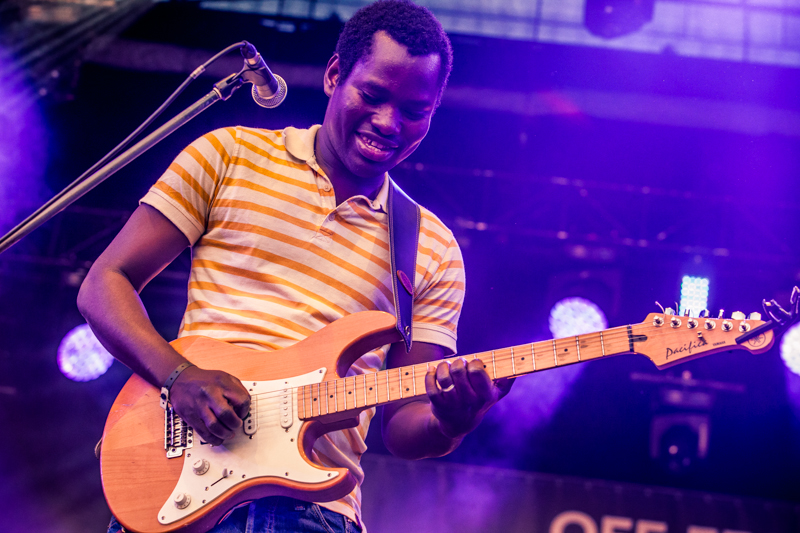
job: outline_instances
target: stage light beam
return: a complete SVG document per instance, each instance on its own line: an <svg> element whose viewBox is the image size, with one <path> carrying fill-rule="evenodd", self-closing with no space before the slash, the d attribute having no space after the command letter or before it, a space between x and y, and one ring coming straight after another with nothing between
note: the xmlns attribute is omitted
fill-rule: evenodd
<svg viewBox="0 0 800 533"><path fill-rule="evenodd" d="M100 343L87 324L83 324L73 329L64 336L58 348L57 360L59 368L64 375L72 380L81 382L93 380L104 374L110 367L113 362L114 358Z"/></svg>

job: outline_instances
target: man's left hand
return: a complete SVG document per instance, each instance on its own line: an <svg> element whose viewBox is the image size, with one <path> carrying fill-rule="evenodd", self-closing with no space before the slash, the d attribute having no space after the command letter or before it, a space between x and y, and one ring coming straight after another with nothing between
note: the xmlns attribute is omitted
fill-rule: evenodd
<svg viewBox="0 0 800 533"><path fill-rule="evenodd" d="M428 371L425 378L426 391L430 400L433 414L438 421L442 434L453 439L462 438L478 426L486 412L498 401L508 393L513 383L514 379L503 379L493 382L486 371L482 360L474 359L466 363L463 358L458 358L451 364L444 361Z"/></svg>

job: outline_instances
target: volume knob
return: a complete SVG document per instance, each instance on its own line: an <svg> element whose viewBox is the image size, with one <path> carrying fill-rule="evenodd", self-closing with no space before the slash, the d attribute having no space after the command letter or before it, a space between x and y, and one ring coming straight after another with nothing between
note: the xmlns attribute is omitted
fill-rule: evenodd
<svg viewBox="0 0 800 533"><path fill-rule="evenodd" d="M179 493L175 495L174 500L175 506L179 509L184 509L190 505L191 501L191 495L184 493Z"/></svg>
<svg viewBox="0 0 800 533"><path fill-rule="evenodd" d="M197 459L192 465L193 472L197 475L201 475L205 474L208 470L210 465L208 460L204 459Z"/></svg>

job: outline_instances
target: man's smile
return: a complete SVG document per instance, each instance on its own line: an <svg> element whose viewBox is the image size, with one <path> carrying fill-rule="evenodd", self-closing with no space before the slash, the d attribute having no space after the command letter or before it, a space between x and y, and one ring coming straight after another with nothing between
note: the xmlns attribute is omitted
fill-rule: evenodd
<svg viewBox="0 0 800 533"><path fill-rule="evenodd" d="M373 134L362 132L357 132L356 136L357 144L360 153L366 158L377 162L381 162L385 161L391 157L398 147L398 145Z"/></svg>

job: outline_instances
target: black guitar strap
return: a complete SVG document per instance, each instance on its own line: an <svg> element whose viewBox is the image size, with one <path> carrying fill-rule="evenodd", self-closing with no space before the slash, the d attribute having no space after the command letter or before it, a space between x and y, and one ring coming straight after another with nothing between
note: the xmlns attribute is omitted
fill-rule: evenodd
<svg viewBox="0 0 800 533"><path fill-rule="evenodd" d="M416 268L416 260L421 217L419 205L403 192L391 179L388 195L389 233L393 294L397 321L396 326L403 338L407 351L411 350L412 340L412 315L414 295L414 283Z"/></svg>

